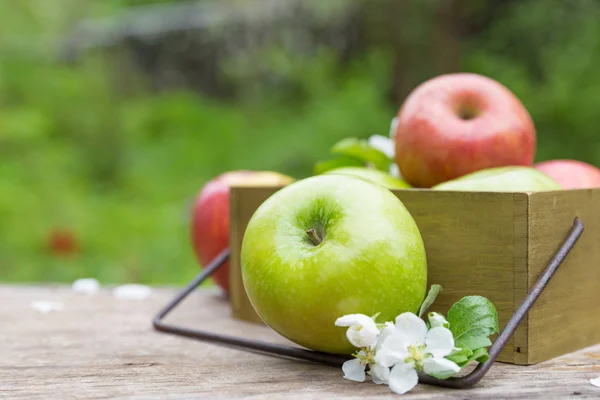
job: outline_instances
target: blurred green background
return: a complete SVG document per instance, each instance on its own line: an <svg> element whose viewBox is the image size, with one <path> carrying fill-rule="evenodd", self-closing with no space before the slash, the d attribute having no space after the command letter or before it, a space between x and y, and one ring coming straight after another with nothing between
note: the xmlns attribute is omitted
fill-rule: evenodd
<svg viewBox="0 0 600 400"><path fill-rule="evenodd" d="M22 0L0 2L0 282L69 281L90 275L105 283L138 282L154 284L182 284L199 270L189 242L189 209L202 185L217 174L234 169L276 170L299 178L311 175L314 163L329 157L329 148L341 138L388 134L390 122L406 95L419 83L443 72L470 71L485 74L505 84L523 101L535 121L538 137L537 161L554 158L573 158L600 165L600 144L596 136L600 120L600 1L590 0L353 0L155 1L129 0ZM61 253L48 244L61 238L74 244L73 252Z"/></svg>

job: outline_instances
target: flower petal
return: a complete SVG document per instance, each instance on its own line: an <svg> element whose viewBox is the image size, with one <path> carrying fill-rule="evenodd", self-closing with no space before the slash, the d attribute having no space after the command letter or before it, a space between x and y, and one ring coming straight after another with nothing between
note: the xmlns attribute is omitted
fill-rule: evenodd
<svg viewBox="0 0 600 400"><path fill-rule="evenodd" d="M350 326L346 332L346 336L351 344L359 348L375 346L380 333L375 322L372 318L362 314L351 314L338 318L335 322L335 326Z"/></svg>
<svg viewBox="0 0 600 400"><path fill-rule="evenodd" d="M391 390L398 394L403 394L409 391L417 385L418 381L418 376L416 371L412 365L403 363L402 364L398 364L393 367L390 373L388 384Z"/></svg>
<svg viewBox="0 0 600 400"><path fill-rule="evenodd" d="M396 328L401 334L404 341L410 345L414 345L418 343L423 344L425 343L425 339L427 332L427 328L425 322L415 314L410 312L406 312L396 317L395 324Z"/></svg>
<svg viewBox="0 0 600 400"><path fill-rule="evenodd" d="M430 327L433 328L440 327L449 328L450 324L449 323L443 315L436 312L431 312L428 314L428 318L430 325Z"/></svg>
<svg viewBox="0 0 600 400"><path fill-rule="evenodd" d="M590 383L593 385L597 387L600 387L600 377L594 379L590 379Z"/></svg>
<svg viewBox="0 0 600 400"><path fill-rule="evenodd" d="M444 358L437 358L427 358L423 360L423 369L426 374L433 376L439 379L446 379L451 376L460 371L461 369L458 365L451 361Z"/></svg>
<svg viewBox="0 0 600 400"><path fill-rule="evenodd" d="M449 329L442 327L437 327L430 330L427 334L425 343L426 345L426 352L431 354L435 357L444 357L448 355L453 351L454 347L454 341L452 333Z"/></svg>
<svg viewBox="0 0 600 400"><path fill-rule="evenodd" d="M386 367L391 367L398 363L403 363L408 356L408 344L403 339L402 335L398 331L394 331L386 336L385 340L381 341L381 345L375 356L375 361L376 363Z"/></svg>
<svg viewBox="0 0 600 400"><path fill-rule="evenodd" d="M365 372L365 365L361 363L361 361L357 359L352 359L345 362L342 367L342 371L344 372L344 378L350 380L360 382L364 382L366 377Z"/></svg>
<svg viewBox="0 0 600 400"><path fill-rule="evenodd" d="M382 345L385 341L388 336L393 333L396 332L395 326L393 323L389 322L385 322L385 327L381 330L378 341L375 348L376 351L380 349Z"/></svg>
<svg viewBox="0 0 600 400"><path fill-rule="evenodd" d="M371 322L375 322L370 317L364 314L348 314L338 318L335 322L335 326L344 326L348 327L354 325L360 325Z"/></svg>
<svg viewBox="0 0 600 400"><path fill-rule="evenodd" d="M369 137L368 142L369 146L378 150L384 153L390 158L394 158L395 151L395 147L394 143L390 138L380 135L373 135Z"/></svg>
<svg viewBox="0 0 600 400"><path fill-rule="evenodd" d="M370 374L373 382L377 384L387 384L389 379L390 372L390 368L377 364L373 364L369 372L369 376Z"/></svg>

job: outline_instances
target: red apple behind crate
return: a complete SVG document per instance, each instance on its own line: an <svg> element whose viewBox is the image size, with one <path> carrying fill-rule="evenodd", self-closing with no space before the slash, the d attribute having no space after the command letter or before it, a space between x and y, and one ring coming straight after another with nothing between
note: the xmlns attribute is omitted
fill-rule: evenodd
<svg viewBox="0 0 600 400"><path fill-rule="evenodd" d="M206 266L220 253L229 246L229 202L230 186L235 185L266 186L276 186L287 185L295 180L291 177L272 171L260 171L238 170L224 173L209 181L201 190L196 199L193 209L191 224L191 240L196 257L202 267ZM212 275L213 280L227 293L229 288L229 261Z"/></svg>

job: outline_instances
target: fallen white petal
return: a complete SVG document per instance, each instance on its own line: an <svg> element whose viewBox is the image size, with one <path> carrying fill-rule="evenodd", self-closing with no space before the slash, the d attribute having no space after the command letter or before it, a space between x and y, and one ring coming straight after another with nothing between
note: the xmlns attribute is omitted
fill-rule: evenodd
<svg viewBox="0 0 600 400"><path fill-rule="evenodd" d="M590 379L590 383L595 386L598 387L600 387L600 375L599 377L594 379Z"/></svg>
<svg viewBox="0 0 600 400"><path fill-rule="evenodd" d="M76 292L90 295L94 295L98 293L100 288L100 285L97 279L93 278L82 278L74 281L72 285L72 290Z"/></svg>
<svg viewBox="0 0 600 400"><path fill-rule="evenodd" d="M408 364L401 363L394 366L391 371L388 384L391 390L398 394L403 394L411 390L417 385L418 381L418 376L416 371L412 365Z"/></svg>
<svg viewBox="0 0 600 400"><path fill-rule="evenodd" d="M126 284L121 286L117 287L113 290L113 295L118 298L122 299L133 300L141 300L145 299L150 296L152 290L149 286L138 284Z"/></svg>
<svg viewBox="0 0 600 400"><path fill-rule="evenodd" d="M409 312L405 312L396 317L395 324L396 328L401 334L404 341L408 344L414 345L415 343L424 344L427 331L427 327L424 321L419 317L413 313Z"/></svg>
<svg viewBox="0 0 600 400"><path fill-rule="evenodd" d="M365 365L362 364L359 359L352 359L347 361L343 363L342 369L344 373L344 378L350 380L360 382L364 382L366 377L365 372Z"/></svg>
<svg viewBox="0 0 600 400"><path fill-rule="evenodd" d="M62 311L64 308L64 304L60 302L56 301L35 301L31 303L31 307L35 310L43 314L47 314L53 311Z"/></svg>
<svg viewBox="0 0 600 400"><path fill-rule="evenodd" d="M454 341L452 333L449 329L442 327L435 327L428 332L425 340L426 348L426 352L431 354L435 357L444 357L450 354L454 348Z"/></svg>

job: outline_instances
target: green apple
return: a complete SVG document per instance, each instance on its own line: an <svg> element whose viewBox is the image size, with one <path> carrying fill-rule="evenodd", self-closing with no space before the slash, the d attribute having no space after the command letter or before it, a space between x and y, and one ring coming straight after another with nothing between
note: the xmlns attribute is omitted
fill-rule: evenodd
<svg viewBox="0 0 600 400"><path fill-rule="evenodd" d="M280 189L259 206L251 218L244 234L241 251L241 271L246 292L253 306L264 322L284 337L306 348L332 353L348 354L356 350L345 337L346 329L334 325L336 319L346 314L361 313L371 316L380 313L378 321L393 321L396 316L405 311L417 312L425 296L427 281L426 253L420 232L412 216L398 198L390 191L382 186L354 176L343 174L324 174L303 179Z"/></svg>
<svg viewBox="0 0 600 400"><path fill-rule="evenodd" d="M446 182L437 185L431 188L435 190L458 191L478 191L501 192L534 191L561 190L561 186L556 181L545 174L531 167L519 166L508 166L506 167L499 167L480 170Z"/></svg>
<svg viewBox="0 0 600 400"><path fill-rule="evenodd" d="M377 169L364 167L342 167L324 172L327 174L348 174L358 176L369 180L379 184L389 189L399 189L412 188L409 184L404 181L393 176L383 171Z"/></svg>

